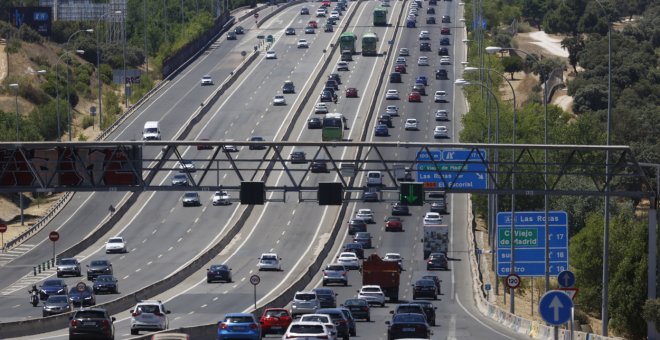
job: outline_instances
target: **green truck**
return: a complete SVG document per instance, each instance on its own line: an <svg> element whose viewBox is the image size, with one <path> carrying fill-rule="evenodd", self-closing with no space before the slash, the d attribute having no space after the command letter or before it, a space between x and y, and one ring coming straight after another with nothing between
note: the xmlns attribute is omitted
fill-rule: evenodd
<svg viewBox="0 0 660 340"><path fill-rule="evenodd" d="M365 56L375 56L377 55L377 51L378 37L376 33L372 32L366 32L362 37L362 55Z"/></svg>

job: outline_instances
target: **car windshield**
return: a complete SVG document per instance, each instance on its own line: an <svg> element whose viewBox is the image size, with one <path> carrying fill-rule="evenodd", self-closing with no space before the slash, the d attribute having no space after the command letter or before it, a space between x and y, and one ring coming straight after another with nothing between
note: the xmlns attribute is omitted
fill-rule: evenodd
<svg viewBox="0 0 660 340"><path fill-rule="evenodd" d="M366 287L362 289L363 294L364 293L379 293L382 291L378 288L374 287Z"/></svg>
<svg viewBox="0 0 660 340"><path fill-rule="evenodd" d="M108 243L123 243L123 240L118 238L113 238L109 239Z"/></svg>
<svg viewBox="0 0 660 340"><path fill-rule="evenodd" d="M274 256L262 256L261 260L274 261L278 259Z"/></svg>
<svg viewBox="0 0 660 340"><path fill-rule="evenodd" d="M159 312L159 307L156 305L142 305L137 308L137 309L142 312L145 313L155 313Z"/></svg>
<svg viewBox="0 0 660 340"><path fill-rule="evenodd" d="M42 286L47 287L54 287L63 286L62 282L59 280L48 280L44 282Z"/></svg>
<svg viewBox="0 0 660 340"><path fill-rule="evenodd" d="M316 289L313 291L315 291L317 295L334 295L334 292L332 290L328 289Z"/></svg>
<svg viewBox="0 0 660 340"><path fill-rule="evenodd" d="M74 265L76 264L76 260L72 259L64 259L60 261L60 264L63 265Z"/></svg>
<svg viewBox="0 0 660 340"><path fill-rule="evenodd" d="M342 266L338 265L328 265L326 268L326 270L331 271L343 271L346 269Z"/></svg>
<svg viewBox="0 0 660 340"><path fill-rule="evenodd" d="M320 324L295 324L290 327L290 333L303 334L318 334L325 333L325 331L324 327Z"/></svg>
<svg viewBox="0 0 660 340"><path fill-rule="evenodd" d="M111 276L99 276L98 278L97 276L96 282L111 282L113 281L113 277Z"/></svg>
<svg viewBox="0 0 660 340"><path fill-rule="evenodd" d="M425 322L425 319L423 315L419 314L396 314L393 318L392 322L395 323L400 323L417 322L421 323Z"/></svg>
<svg viewBox="0 0 660 340"><path fill-rule="evenodd" d="M328 323L331 321L328 317L320 315L303 315L300 320L301 321L319 322L324 323Z"/></svg>
<svg viewBox="0 0 660 340"><path fill-rule="evenodd" d="M77 311L75 316L74 319L102 319L106 318L106 316L105 312L101 311L91 310L85 310L81 311Z"/></svg>
<svg viewBox="0 0 660 340"><path fill-rule="evenodd" d="M344 248L347 249L361 249L363 248L361 244L359 243L348 243L350 244L346 244Z"/></svg>
<svg viewBox="0 0 660 340"><path fill-rule="evenodd" d="M306 293L300 293L302 294L297 294L295 295L295 299L298 300L308 301L316 299L316 294Z"/></svg>
<svg viewBox="0 0 660 340"><path fill-rule="evenodd" d="M223 265L214 265L210 267L210 270L216 270L214 271L221 270L227 270L227 266Z"/></svg>
<svg viewBox="0 0 660 340"><path fill-rule="evenodd" d="M364 306L368 305L368 302L366 300L360 299L350 299L345 301L344 306Z"/></svg>
<svg viewBox="0 0 660 340"><path fill-rule="evenodd" d="M267 317L282 317L289 316L289 313L285 310L270 310L265 313L266 318Z"/></svg>
<svg viewBox="0 0 660 340"><path fill-rule="evenodd" d="M66 295L50 295L47 301L49 303L66 303L68 302L67 297Z"/></svg>
<svg viewBox="0 0 660 340"><path fill-rule="evenodd" d="M107 261L103 260L94 260L96 261L92 261L90 265L93 266L105 266L109 263Z"/></svg>

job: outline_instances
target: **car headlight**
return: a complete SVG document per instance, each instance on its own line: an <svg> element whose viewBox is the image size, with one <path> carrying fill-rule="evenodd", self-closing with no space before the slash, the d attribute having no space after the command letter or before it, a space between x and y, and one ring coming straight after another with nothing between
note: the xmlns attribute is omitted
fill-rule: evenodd
<svg viewBox="0 0 660 340"><path fill-rule="evenodd" d="M60 289L56 292L59 294L62 294L64 291L64 289Z"/></svg>

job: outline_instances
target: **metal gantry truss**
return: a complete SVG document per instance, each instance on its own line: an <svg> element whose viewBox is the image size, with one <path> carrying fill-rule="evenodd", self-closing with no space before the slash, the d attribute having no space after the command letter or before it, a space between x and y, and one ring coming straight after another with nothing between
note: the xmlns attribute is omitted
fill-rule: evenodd
<svg viewBox="0 0 660 340"><path fill-rule="evenodd" d="M397 171L404 167L409 169L413 180L417 180L417 168L434 172L436 183L426 185L427 190L442 190L449 193L544 195L605 195L605 187L610 184L609 196L640 197L656 197L655 187L651 182L628 146L426 143L392 142L250 142L228 141L128 141L124 142L28 143L0 143L0 192L131 191L208 191L223 190L238 191L242 181L263 181L268 192L316 192L319 182L341 182L346 192L365 190L362 178L367 171L381 171L385 177L381 191L398 191ZM439 150L449 151L460 150L469 157L451 160L451 170L447 170L447 161L442 159L422 159L417 156L421 153L434 154ZM174 186L169 179L171 172L180 172L183 159L195 163L195 171L183 171L188 177L189 186ZM484 176L494 184L484 187L465 187L462 176ZM313 161L326 161L328 173L312 173ZM576 188L566 184L568 178L589 183L589 189ZM306 153L306 162L292 162L291 154L294 150ZM606 176L605 154L610 151L609 176ZM510 179L514 171L518 180L518 187L511 188ZM543 151L548 150L548 165L543 162ZM544 175L547 168L548 183L544 183ZM499 153L498 162L494 163L495 153Z"/></svg>

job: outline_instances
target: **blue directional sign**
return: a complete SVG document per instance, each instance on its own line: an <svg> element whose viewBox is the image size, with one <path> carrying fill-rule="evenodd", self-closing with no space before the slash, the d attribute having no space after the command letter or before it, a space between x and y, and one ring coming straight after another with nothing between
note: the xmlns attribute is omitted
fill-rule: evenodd
<svg viewBox="0 0 660 340"><path fill-rule="evenodd" d="M515 270L511 271L511 227L512 221L510 212L501 212L497 214L497 275L503 277L513 273L526 277L545 276L545 211L535 212L516 212L515 233ZM549 275L555 276L564 271L568 270L568 224L566 211L548 211L549 241Z"/></svg>
<svg viewBox="0 0 660 340"><path fill-rule="evenodd" d="M417 152L416 165L417 182L425 182L425 187L440 188L445 188L449 186L453 188L461 188L484 189L487 187L486 161L488 160L485 149L446 149L444 150L430 150L430 152L423 151Z"/></svg>
<svg viewBox="0 0 660 340"><path fill-rule="evenodd" d="M539 313L544 321L553 326L559 326L569 321L571 316L571 310L573 307L573 303L570 297L564 292L556 290L552 290L545 293L539 302Z"/></svg>
<svg viewBox="0 0 660 340"><path fill-rule="evenodd" d="M575 282L575 276L573 272L567 270L560 272L557 277L558 279L558 283L561 288L570 288L574 286Z"/></svg>

